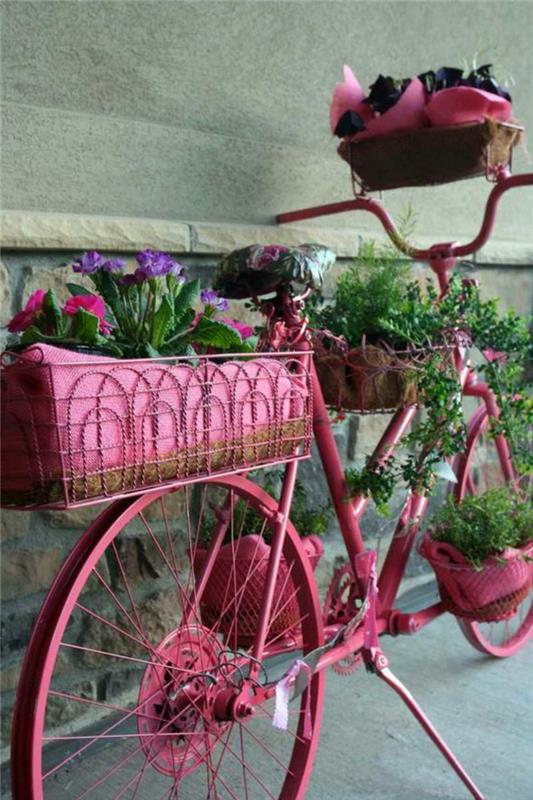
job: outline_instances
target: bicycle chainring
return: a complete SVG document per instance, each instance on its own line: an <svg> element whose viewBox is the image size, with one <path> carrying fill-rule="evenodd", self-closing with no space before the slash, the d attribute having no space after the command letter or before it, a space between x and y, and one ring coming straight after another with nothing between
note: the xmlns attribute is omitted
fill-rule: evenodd
<svg viewBox="0 0 533 800"><path fill-rule="evenodd" d="M323 619L324 625L341 624L347 624L358 612L361 602L351 564L347 562L335 572L328 589L324 603L323 612ZM360 653L351 653L344 658L336 662L332 666L333 671L340 675L350 675L364 662Z"/></svg>

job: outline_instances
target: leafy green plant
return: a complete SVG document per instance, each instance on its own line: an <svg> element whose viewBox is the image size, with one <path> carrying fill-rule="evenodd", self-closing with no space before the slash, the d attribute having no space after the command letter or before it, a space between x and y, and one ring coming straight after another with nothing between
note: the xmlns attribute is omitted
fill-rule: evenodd
<svg viewBox="0 0 533 800"><path fill-rule="evenodd" d="M79 283L67 283L71 296L61 308L53 291L38 290L31 295L24 309L15 316L9 325L10 332L22 334L20 343L27 345L36 342L45 342L59 346L83 345L103 348L112 354L127 357L150 357L219 352L249 352L253 349L245 340L254 332L250 327L219 314L228 310L228 301L209 289L201 290L199 280L188 281L184 275L185 267L174 261L168 254L149 250L137 254L138 269L125 275L123 260L107 260L95 250L87 252L72 264L74 272L87 277L95 288L96 295ZM204 305L201 311L195 310L199 302Z"/></svg>
<svg viewBox="0 0 533 800"><path fill-rule="evenodd" d="M533 473L533 399L525 376L533 350L527 322L512 311L500 313L497 300L482 300L478 285L456 273L452 275L446 294L440 298L430 282L423 288L416 282L409 282L407 268L401 264L393 282L388 281L398 258L385 252L376 257L376 249L361 250L369 256L365 263L348 270L339 280L331 305L317 304L311 310L311 323L345 339L347 347L358 346L364 332L368 341L385 344L396 351L427 352L426 357L413 361L412 370L424 416L404 441L409 451L402 457L391 455L380 463L369 460L362 470L347 469L346 478L349 496L362 494L373 498L379 510L385 513L396 485L402 481L415 491L430 493L436 481L440 464L464 449L466 433L458 377L445 347L459 336L471 341L485 357L480 369L495 395L500 409L499 419L491 421L491 435L504 434L510 445L515 465L521 475Z"/></svg>
<svg viewBox="0 0 533 800"><path fill-rule="evenodd" d="M454 546L464 555L473 566L479 569L486 558L500 554L507 548L520 548L533 538L533 506L528 502L523 501L516 493L507 488L488 491L480 496L467 496L459 505L451 497L431 519L429 529L431 538Z"/></svg>
<svg viewBox="0 0 533 800"><path fill-rule="evenodd" d="M354 263L338 278L333 303L323 303L316 299L306 306L311 325L316 328L327 329L336 336L343 336L352 348L359 345L364 334L370 343L378 339L386 332L381 325L381 319L387 319L394 308L401 300L410 272L410 265L399 258L397 254L391 247L380 245L373 241L366 241L362 245Z"/></svg>
<svg viewBox="0 0 533 800"><path fill-rule="evenodd" d="M320 505L310 501L309 493L302 481L296 480L290 512L290 519L300 536L315 535L323 535L327 532L328 526L333 514L330 500ZM265 524L265 518L257 513L245 500L239 500L235 509L234 518L233 535L260 534L270 544L272 531L271 526ZM262 477L262 484L265 491L279 501L283 472L280 468L271 468L264 470ZM207 510L202 521L201 539L204 546L208 544L212 536L216 523L216 514ZM231 541L232 531L227 531L225 543Z"/></svg>

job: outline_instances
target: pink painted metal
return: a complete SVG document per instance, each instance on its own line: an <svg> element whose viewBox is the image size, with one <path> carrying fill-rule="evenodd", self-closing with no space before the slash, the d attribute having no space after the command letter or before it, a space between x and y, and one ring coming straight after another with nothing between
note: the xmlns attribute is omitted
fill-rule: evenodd
<svg viewBox="0 0 533 800"><path fill-rule="evenodd" d="M249 796L231 785L220 770L221 752L214 749L216 743L231 760L245 765L246 773L263 786L261 796L303 800L318 743L325 674L314 674L302 703L307 715L291 716L290 731L274 750L261 742L260 728L253 732L253 710L236 703L235 676L255 662L246 652L223 651L218 622L199 631L200 618L167 634L144 661L145 669L137 704L101 733L69 737L80 746L73 749L78 759L106 740L132 742L135 737L117 727L129 719L138 721L140 743L113 765L103 778L85 773L87 784L77 785L75 798L100 787L105 797L106 783L134 758L143 758L145 765L170 779L174 788L201 767L211 775L213 781L238 800ZM49 689L58 652L65 647L64 635L71 615L79 606L78 597L89 579L94 580L96 567L124 530L137 521L148 521L147 508L170 498L174 490L166 488L153 495L123 498L104 511L75 545L51 589L40 614L24 664L13 726L13 797L18 799L47 800L54 797L54 779L65 769L74 770L73 751L50 767L43 768L42 753L43 743L66 740L63 735L47 737L44 731L45 713L49 695L57 697L59 693ZM321 613L310 561L292 524L286 521L280 558L289 565L299 599L298 638L268 640L260 654L260 663L298 647L304 654L323 645ZM264 514L267 525L278 516L278 504L261 489L241 476L211 479L206 485L228 493L251 504L257 514ZM280 792L274 795L255 764L246 760L246 751L228 740L227 732L234 718L247 727L246 741L260 751L276 772ZM202 603L192 572L181 579L173 570L173 557L169 554L165 565L181 591L193 597L196 608ZM204 676L209 676L204 688L192 694L189 686ZM79 650L91 652L93 658L107 655L101 649L82 646ZM208 733L201 734L194 726L194 718L201 717ZM199 547L194 525L189 530L191 549ZM188 647L198 663L192 668L185 652ZM278 614L279 600L276 596L272 614ZM177 642L187 643L186 648L174 649ZM107 654L122 660L126 657L118 653ZM307 737L298 732L306 723ZM163 709L166 698L173 705ZM274 541L282 537L274 530ZM270 629L270 618L264 624Z"/></svg>
<svg viewBox="0 0 533 800"><path fill-rule="evenodd" d="M246 458L220 467L237 473L263 463L287 461L279 504L240 474L213 477L212 461L192 475L174 474L168 487L137 485L126 490L144 491L140 497L124 496L123 488L111 494L120 498L101 515L76 544L53 585L37 621L22 672L13 728L13 792L15 800L45 800L43 773L51 776L72 765L70 754L52 769L42 769L43 742L62 739L44 734L47 699L61 695L50 685L60 648L144 665L138 702L125 718L135 719L140 743L92 786L101 786L137 754L144 754L144 766L121 790L135 792L148 769L174 781L163 797L168 797L199 766L207 768L208 794L219 785L224 793L236 800L252 798L248 782L255 781L262 797L303 800L318 742L325 668L361 652L367 665L398 693L470 792L478 800L483 796L406 689L391 672L377 639L385 634L412 634L445 612L442 602L412 614L400 613L393 604L428 501L425 496L409 495L376 584L374 573L360 566L370 560L359 526L369 500L361 495L347 502L344 475L316 371L308 362L310 350L302 299L293 296L289 286L281 285L276 298L263 304L268 322L262 348L275 351L275 368L291 386L296 382L299 396L286 416L254 413L246 418L254 430L270 421L304 425L290 440L289 452L282 452L278 437L274 457ZM330 624L322 631L322 616L310 561L289 519L298 459L308 451L311 422L362 606L347 622ZM219 618L206 622L200 610L228 536L233 539L233 572L236 576L240 536L235 511L238 499L244 498L264 520L272 535L254 637L223 630L223 620L228 609L239 626L238 604L253 585L253 565L238 584L231 578ZM143 628L132 587L115 541L131 523L145 527L152 547L176 586L182 622L157 641L149 641ZM261 742L249 721L274 715L268 710L279 682L265 675L269 659L303 657L311 680L300 702L287 758L262 745L262 757L270 759L282 781L275 795L258 773L259 766L245 755L244 735ZM282 215L282 222L364 208L379 218L392 241L412 258L427 259L444 294L456 259L480 247L490 235L499 199L511 187L533 185L533 174L510 179L501 171L488 201L482 228L470 244L444 243L422 251L402 242L392 219L378 202L362 195L351 201ZM470 423L467 451L456 462L458 498L475 489L471 464L478 438L497 411L492 395L466 362L464 348L458 343L453 357L465 394L479 397L483 404ZM100 647L63 641L70 617L85 610L92 622L115 630L129 626L127 640L143 644L147 654L143 659ZM209 547L200 553L200 523L195 523L189 483L202 482L201 491L217 486L227 493L217 504ZM475 647L498 656L510 655L524 645L533 631L532 607L515 632L495 646L475 623L462 622L464 633ZM188 563L202 566L184 573L174 549L176 538L164 506L174 491L184 491ZM396 411L372 458L385 460L400 442L417 411L414 405ZM97 581L118 610L118 619L110 624L103 613L88 608L78 598L89 580ZM117 562L124 591L120 597L98 566L105 553ZM515 480L508 445L498 436L495 445L504 480ZM243 774L241 791L224 781L221 762L232 757ZM298 595L300 619L275 630L272 623ZM166 535L162 543L144 510L159 501ZM96 741L120 737L113 724L97 737L81 737L83 753ZM227 387L226 364L207 366L217 360L210 357L199 368L225 378L220 382ZM200 644L189 644L191 659L180 659L178 643L197 634ZM295 590L284 600L278 581L286 568ZM77 497L66 491L65 504L94 502L110 495ZM130 362L141 384L146 362ZM240 745L225 734L235 725L240 726ZM229 428L221 426L220 443L225 444ZM266 394L267 404L277 396L273 385ZM213 741L220 749L220 761L215 762ZM71 474L61 476L66 487ZM266 352L256 362L271 358ZM110 367L100 362L105 375ZM208 381L201 383L200 396Z"/></svg>
<svg viewBox="0 0 533 800"><path fill-rule="evenodd" d="M47 345L34 345L23 352L13 363L3 369L2 440L1 449L3 468L2 500L5 507L64 508L188 480L308 455L311 437L311 401L309 372L301 354L297 360L289 354L263 354L259 357L200 356L193 362L185 358L167 359L121 360L82 355Z"/></svg>

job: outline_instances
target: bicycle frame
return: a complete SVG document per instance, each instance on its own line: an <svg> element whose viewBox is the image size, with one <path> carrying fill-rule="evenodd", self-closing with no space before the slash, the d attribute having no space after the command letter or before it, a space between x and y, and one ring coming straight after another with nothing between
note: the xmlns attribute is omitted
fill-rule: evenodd
<svg viewBox="0 0 533 800"><path fill-rule="evenodd" d="M533 185L533 173L510 177L505 171L501 171L489 196L480 230L472 241L464 245L457 243L441 243L424 250L415 247L403 240L392 219L381 203L363 193L348 201L281 214L277 221L284 223L352 210L366 210L378 217L389 237L399 250L414 259L426 261L437 278L442 297L446 293L450 274L458 259L477 251L488 239L494 225L498 203L505 192L513 188ZM445 610L440 602L414 613L402 613L394 605L407 562L415 541L420 522L427 508L429 498L421 494L410 493L402 510L378 578L377 629L379 634L413 634L442 614ZM356 559L367 550L360 529L360 521L370 500L361 495L347 501L344 472L333 434L330 420L315 367L311 364L313 399L313 427L320 458L350 563L355 569ZM311 347L305 336L306 322L301 315L303 298L292 298L287 287L282 287L274 301L264 305L269 318L268 349L276 349L285 336L294 349L309 352ZM463 396L476 397L484 403L490 416L497 417L499 413L495 398L487 384L480 380L465 358L465 349L457 345L452 353ZM406 406L395 412L372 455L372 462L384 462L394 451L408 429L417 411L416 406ZM323 669L363 647L363 632L357 628L351 635L322 654L314 670ZM495 443L506 479L510 482L515 480L509 450L503 437L496 436ZM325 632L326 641L334 639L340 626L330 626ZM458 485L456 492L459 499L465 494L466 485ZM287 472L287 478L292 484L296 468Z"/></svg>

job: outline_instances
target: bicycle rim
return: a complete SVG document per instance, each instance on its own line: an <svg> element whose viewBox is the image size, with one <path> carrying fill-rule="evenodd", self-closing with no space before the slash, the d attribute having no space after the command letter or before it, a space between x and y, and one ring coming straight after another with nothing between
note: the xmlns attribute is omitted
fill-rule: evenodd
<svg viewBox="0 0 533 800"><path fill-rule="evenodd" d="M217 610L206 595L196 595L201 568L196 563L206 529L210 537L223 508L233 555L246 537L243 525L252 519L266 539L276 503L247 479L237 477L116 502L93 523L71 552L55 581L40 612L22 670L13 727L12 780L14 797L35 800L110 800L114 798L214 798L226 800L303 797L318 741L323 692L323 674L314 676L308 690L290 706L288 731L272 729L273 697L255 708L251 717L234 720L225 699L246 676L262 590L257 563L252 559L243 572L236 556L232 559ZM288 526L258 682L274 683L298 657L322 644L321 616L311 568L293 526ZM215 566L221 562L221 549L205 585L216 583ZM305 710L311 716L312 734L304 737Z"/></svg>

